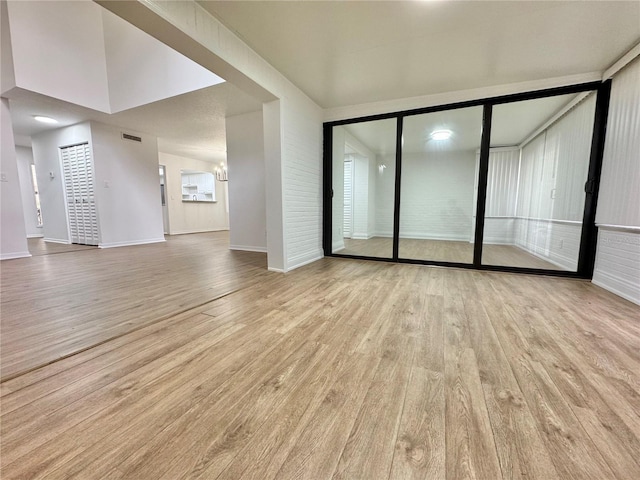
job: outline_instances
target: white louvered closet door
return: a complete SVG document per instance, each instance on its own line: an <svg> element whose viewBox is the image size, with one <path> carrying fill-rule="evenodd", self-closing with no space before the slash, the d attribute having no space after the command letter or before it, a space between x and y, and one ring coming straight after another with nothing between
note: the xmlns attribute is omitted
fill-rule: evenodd
<svg viewBox="0 0 640 480"><path fill-rule="evenodd" d="M351 238L352 235L353 225L353 161L349 160L344 162L344 208L343 231L343 238Z"/></svg>
<svg viewBox="0 0 640 480"><path fill-rule="evenodd" d="M95 201L93 166L88 143L62 148L61 149L62 160L68 210L71 239L72 243L91 245L98 245L98 231L97 212Z"/></svg>

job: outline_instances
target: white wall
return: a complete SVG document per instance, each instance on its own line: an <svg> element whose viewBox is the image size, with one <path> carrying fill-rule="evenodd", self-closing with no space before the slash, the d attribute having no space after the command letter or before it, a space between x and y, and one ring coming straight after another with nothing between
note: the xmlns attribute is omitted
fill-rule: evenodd
<svg viewBox="0 0 640 480"><path fill-rule="evenodd" d="M32 149L27 147L16 146L16 152L18 164L18 170L24 217L26 234L28 238L43 236L42 228L38 227L37 216L37 209L32 180L31 166L33 163L33 156Z"/></svg>
<svg viewBox="0 0 640 480"><path fill-rule="evenodd" d="M363 155L355 154L352 161L353 163L353 223L352 238L357 239L366 239L373 236L373 232L369 230L369 211L371 208L371 203L374 199L370 198L369 171L369 158Z"/></svg>
<svg viewBox="0 0 640 480"><path fill-rule="evenodd" d="M97 122L91 122L91 131L95 173L95 189L101 240L99 245L104 248L118 246L160 242L164 240L158 166L157 138L143 133L127 130L125 132L141 137L142 143L121 139L121 128L102 124Z"/></svg>
<svg viewBox="0 0 640 480"><path fill-rule="evenodd" d="M285 270L290 270L317 260L323 256L322 243L322 110L294 87L287 90L287 96L283 102L284 108L282 112L282 136L283 148L282 153L283 173L284 231L286 259Z"/></svg>
<svg viewBox="0 0 640 480"><path fill-rule="evenodd" d="M407 238L440 239L466 241L471 240L471 233L474 196L475 151L459 151L424 154L420 153L403 154L401 196L400 237ZM385 162L388 166L392 159L388 158ZM390 207L393 211L393 202Z"/></svg>
<svg viewBox="0 0 640 480"><path fill-rule="evenodd" d="M227 182L215 181L215 203L191 202L182 202L182 187L181 170L194 170L214 173L216 164L199 160L178 156L159 151L159 163L166 166L166 182L167 204L169 216L169 235L225 230L229 230L229 217L226 196ZM159 182L156 182L158 189L158 203L160 206ZM157 175L158 168L156 164L155 170Z"/></svg>
<svg viewBox="0 0 640 480"><path fill-rule="evenodd" d="M270 270L287 271L322 257L322 109L232 32L195 2L168 2L149 0L142 5L131 2L105 2L104 6L204 66L217 73L247 93L264 101L263 114L266 177L268 266Z"/></svg>
<svg viewBox="0 0 640 480"><path fill-rule="evenodd" d="M250 113L226 118L226 132L227 160L229 171L229 213L230 249L241 250L267 252L266 235L266 203L263 116L262 111Z"/></svg>
<svg viewBox="0 0 640 480"><path fill-rule="evenodd" d="M263 104L264 152L265 157L266 181L265 189L266 195L267 252L268 270L284 272L286 268L286 244L284 234L284 204L282 192L283 185L282 140L281 100L277 100Z"/></svg>
<svg viewBox="0 0 640 480"><path fill-rule="evenodd" d="M224 82L221 78L197 64L135 27L108 11L99 7L103 18L105 50L110 108L112 113Z"/></svg>
<svg viewBox="0 0 640 480"><path fill-rule="evenodd" d="M584 207L584 189L590 157L591 142L596 99L595 95L590 95L555 122L529 143L522 148L515 240L516 245L567 270L576 270L578 259Z"/></svg>
<svg viewBox="0 0 640 480"><path fill-rule="evenodd" d="M1 98L1 107L0 127L1 131L0 180L0 260L13 258L26 257L30 256L27 244L18 171L17 159L14 144L14 139L8 100Z"/></svg>
<svg viewBox="0 0 640 480"><path fill-rule="evenodd" d="M596 219L599 230L596 261L593 282L635 303L640 304L640 58L637 59L615 75L613 79L603 163L602 175Z"/></svg>
<svg viewBox="0 0 640 480"><path fill-rule="evenodd" d="M385 155L387 156L376 155L376 164L387 166L382 171L378 170L376 178L375 228L375 235L380 236L389 237L393 236L395 193L395 155Z"/></svg>
<svg viewBox="0 0 640 480"><path fill-rule="evenodd" d="M354 182L353 187L353 227L352 238L359 239L365 239L370 238L375 235L376 188L376 174L377 170L376 155L365 145L347 131L345 129L344 138L344 143L357 152L354 158L353 178Z"/></svg>
<svg viewBox="0 0 640 480"><path fill-rule="evenodd" d="M80 143L88 142L92 149L91 130L89 122L54 130L47 131L32 137L32 148L40 197L43 222L43 233L46 241L70 243L64 185L64 179L61 168L59 148Z"/></svg>
<svg viewBox="0 0 640 480"><path fill-rule="evenodd" d="M58 148L88 141L92 153L95 173L95 191L100 237L99 247L108 247L164 241L159 186L157 141L155 137L137 132L126 131L142 137L142 143L123 140L119 128L93 122L86 122L81 124L41 133L33 137L32 146L41 201L44 240L67 243L69 239L64 183Z"/></svg>
<svg viewBox="0 0 640 480"><path fill-rule="evenodd" d="M4 94L15 86L15 80L11 42L10 27L8 15L7 1L2 1L0 4L0 93Z"/></svg>
<svg viewBox="0 0 640 480"><path fill-rule="evenodd" d="M16 86L32 91L104 112L110 111L101 7L92 2L84 1L26 2L20 1L10 1L8 7Z"/></svg>
<svg viewBox="0 0 640 480"><path fill-rule="evenodd" d="M483 240L484 244L504 244L511 245L515 243L514 233L519 170L520 156L520 148L515 147L511 148L494 148L490 149L488 172L486 204ZM478 169L479 153L476 153L476 183ZM475 207L471 230L475 233ZM474 203L477 193L477 186L474 195Z"/></svg>

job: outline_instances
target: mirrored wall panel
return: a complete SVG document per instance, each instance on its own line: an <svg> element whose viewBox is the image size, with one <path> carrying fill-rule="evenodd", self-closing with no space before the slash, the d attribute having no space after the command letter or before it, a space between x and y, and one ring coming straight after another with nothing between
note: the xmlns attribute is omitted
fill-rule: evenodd
<svg viewBox="0 0 640 480"><path fill-rule="evenodd" d="M588 172L596 102L596 93L579 93L497 105L493 108L483 243L482 264L490 265L577 272L585 197L584 188Z"/></svg>
<svg viewBox="0 0 640 480"><path fill-rule="evenodd" d="M483 106L478 106L404 117L403 125L399 249L399 258L472 264L473 261L476 199L477 195L477 174L482 128Z"/></svg>
<svg viewBox="0 0 640 480"><path fill-rule="evenodd" d="M396 118L383 120L343 125L333 127L332 164L333 191L332 204L332 252L336 254L354 255L372 257L391 258L393 251L393 234L395 183Z"/></svg>

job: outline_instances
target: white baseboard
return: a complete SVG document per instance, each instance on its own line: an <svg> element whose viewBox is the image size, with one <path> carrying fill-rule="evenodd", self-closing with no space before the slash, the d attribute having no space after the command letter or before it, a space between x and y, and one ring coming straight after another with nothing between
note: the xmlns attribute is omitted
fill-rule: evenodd
<svg viewBox="0 0 640 480"><path fill-rule="evenodd" d="M27 234L27 238L42 238L45 236L42 234Z"/></svg>
<svg viewBox="0 0 640 480"><path fill-rule="evenodd" d="M344 241L334 241L332 244L332 252L336 252L345 249L345 246Z"/></svg>
<svg viewBox="0 0 640 480"><path fill-rule="evenodd" d="M115 248L120 247L141 245L157 243L165 242L166 240L163 238L159 238L153 239L144 240L129 242L120 242L100 243L97 247L103 249L106 248Z"/></svg>
<svg viewBox="0 0 640 480"><path fill-rule="evenodd" d="M319 251L310 252L306 254L300 255L291 259L286 262L286 271L290 271L303 266L314 262L324 257L322 250L317 250Z"/></svg>
<svg viewBox="0 0 640 480"><path fill-rule="evenodd" d="M230 245L229 248L230 250L241 251L257 252L261 253L265 253L267 252L267 248L266 247L256 246L234 245Z"/></svg>
<svg viewBox="0 0 640 480"><path fill-rule="evenodd" d="M363 240L367 240L373 238L374 236L373 234L361 233L353 233L351 237L352 239Z"/></svg>
<svg viewBox="0 0 640 480"><path fill-rule="evenodd" d="M267 270L272 272L281 273L285 273L285 271L286 270L273 267L268 267Z"/></svg>
<svg viewBox="0 0 640 480"><path fill-rule="evenodd" d="M634 284L622 279L601 271L596 270L593 276L592 283L640 306L640 284Z"/></svg>
<svg viewBox="0 0 640 480"><path fill-rule="evenodd" d="M44 237L44 241L46 242L64 244L71 244L71 242L69 240L65 239L57 239L48 237Z"/></svg>
<svg viewBox="0 0 640 480"><path fill-rule="evenodd" d="M205 233L214 232L225 231L229 231L229 228L220 228L216 229L196 230L185 230L173 231L168 235L179 235L188 234Z"/></svg>
<svg viewBox="0 0 640 480"><path fill-rule="evenodd" d="M33 256L27 251L22 251L24 252L14 252L2 254L0 254L0 261L21 258L25 258Z"/></svg>

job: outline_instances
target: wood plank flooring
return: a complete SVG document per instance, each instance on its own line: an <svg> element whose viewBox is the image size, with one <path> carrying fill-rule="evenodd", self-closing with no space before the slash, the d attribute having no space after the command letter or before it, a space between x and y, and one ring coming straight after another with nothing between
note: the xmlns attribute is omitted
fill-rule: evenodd
<svg viewBox="0 0 640 480"><path fill-rule="evenodd" d="M2 319L0 330L1 369L0 378L5 379L80 351L148 324L202 304L239 289L255 284L266 274L266 258L264 254L240 253L228 250L228 231L207 234L172 236L165 243L108 249L80 246L82 251L73 251L2 262L0 287Z"/></svg>
<svg viewBox="0 0 640 480"><path fill-rule="evenodd" d="M117 251L73 252L49 257L69 257L66 266L25 259L21 268L2 269L3 285L15 303L18 285L36 279L18 309L27 320L23 328L2 310L3 330L25 346L32 337L50 359L45 339L66 345L67 325L81 327L72 304L86 316L93 312L73 295L67 304L59 285L69 282L123 291L88 294L86 303L100 303L85 341L99 338L100 322L108 328L136 319L119 304L139 301L150 310L135 327L64 358L3 381L0 389L1 479L337 479L640 479L640 308L584 281L327 258L283 275L265 271L264 255L226 251L224 234L179 236L167 243ZM153 307L164 286L151 287L159 273L173 278L173 288L183 293ZM55 265L56 288L36 278ZM35 357L22 365L43 363L36 347L23 355ZM60 307L38 310L54 297ZM118 275L127 275L127 289L122 288ZM107 258L117 272L107 276ZM16 347L6 355L16 363ZM177 281L192 283L192 291Z"/></svg>
<svg viewBox="0 0 640 480"><path fill-rule="evenodd" d="M474 247L473 243L459 241L412 239L401 239L399 243L399 257L406 259L439 261L471 264L473 261ZM565 270L560 267L513 245L504 245L484 244L483 249L483 264L553 270ZM334 253L338 254L366 256L381 258L391 258L393 243L391 238L379 237L374 237L369 239L345 239L345 248Z"/></svg>

